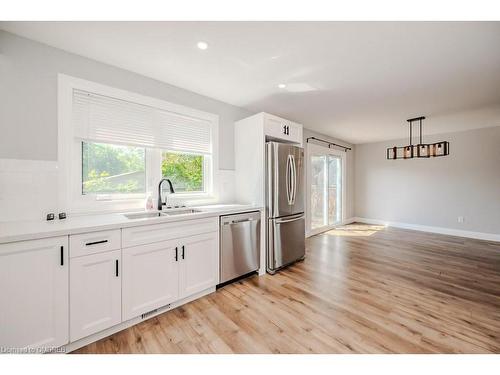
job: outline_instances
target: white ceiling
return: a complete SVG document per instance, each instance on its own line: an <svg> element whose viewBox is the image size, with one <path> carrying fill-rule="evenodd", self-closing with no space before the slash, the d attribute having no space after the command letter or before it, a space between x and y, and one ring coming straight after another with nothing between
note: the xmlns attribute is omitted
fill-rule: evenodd
<svg viewBox="0 0 500 375"><path fill-rule="evenodd" d="M0 28L80 55L116 66L257 112L264 111L301 122L308 128L354 143L360 143L406 137L405 119L419 115L428 116L424 129L427 134L500 125L500 22L2 22ZM206 41L210 47L203 52L196 47L197 41ZM286 83L290 91L276 87L281 83Z"/></svg>

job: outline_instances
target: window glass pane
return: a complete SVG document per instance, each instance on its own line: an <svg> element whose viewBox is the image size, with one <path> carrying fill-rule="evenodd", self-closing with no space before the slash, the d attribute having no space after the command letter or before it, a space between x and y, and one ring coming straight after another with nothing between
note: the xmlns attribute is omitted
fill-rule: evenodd
<svg viewBox="0 0 500 375"><path fill-rule="evenodd" d="M169 152L162 152L162 176L171 180L175 190L175 192L200 192L204 191L204 167L204 156L202 155L185 154Z"/></svg>
<svg viewBox="0 0 500 375"><path fill-rule="evenodd" d="M327 211L328 203L326 191L327 173L328 173L327 169L326 156L312 155L311 160L311 229L319 228L327 225L328 221Z"/></svg>
<svg viewBox="0 0 500 375"><path fill-rule="evenodd" d="M145 149L140 147L122 146L109 144L88 142L82 142L82 194L118 194L145 193Z"/></svg>
<svg viewBox="0 0 500 375"><path fill-rule="evenodd" d="M329 224L331 225L336 224L341 222L341 206L342 202L341 199L342 195L341 188L342 185L341 180L342 175L341 170L341 161L340 157L329 155L328 160L329 165L328 178L328 196L329 204L328 208Z"/></svg>

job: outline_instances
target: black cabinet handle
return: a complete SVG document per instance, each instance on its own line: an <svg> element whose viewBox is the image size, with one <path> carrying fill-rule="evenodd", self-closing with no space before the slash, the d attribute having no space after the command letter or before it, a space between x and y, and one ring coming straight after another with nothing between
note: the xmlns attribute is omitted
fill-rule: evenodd
<svg viewBox="0 0 500 375"><path fill-rule="evenodd" d="M186 258L185 257L185 247L183 244L182 249L182 259Z"/></svg>
<svg viewBox="0 0 500 375"><path fill-rule="evenodd" d="M117 258L115 261L115 274L117 278L119 275L119 262Z"/></svg>
<svg viewBox="0 0 500 375"><path fill-rule="evenodd" d="M283 128L283 134L287 135L286 134L286 125L284 125Z"/></svg>
<svg viewBox="0 0 500 375"><path fill-rule="evenodd" d="M63 266L64 264L64 246L60 246L60 265Z"/></svg>
<svg viewBox="0 0 500 375"><path fill-rule="evenodd" d="M88 246L100 244L109 242L107 241L109 240L99 240L101 241L89 242L84 245Z"/></svg>
<svg viewBox="0 0 500 375"><path fill-rule="evenodd" d="M178 247L175 247L175 261L178 261Z"/></svg>

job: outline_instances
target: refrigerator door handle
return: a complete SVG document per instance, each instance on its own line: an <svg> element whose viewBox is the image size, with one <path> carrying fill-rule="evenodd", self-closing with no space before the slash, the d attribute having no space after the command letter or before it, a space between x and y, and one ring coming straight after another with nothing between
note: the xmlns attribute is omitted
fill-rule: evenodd
<svg viewBox="0 0 500 375"><path fill-rule="evenodd" d="M295 204L296 193L297 185L297 176L296 169L295 158L292 154L291 157L291 166L292 174L291 183L292 181L291 187L292 185L291 194L291 203L292 205Z"/></svg>
<svg viewBox="0 0 500 375"><path fill-rule="evenodd" d="M286 174L286 185L287 201L289 205L292 205L292 159L292 155L288 155L287 157Z"/></svg>
<svg viewBox="0 0 500 375"><path fill-rule="evenodd" d="M275 219L275 223L278 224L282 224L292 222L303 219L305 215L301 214L297 216L290 219Z"/></svg>

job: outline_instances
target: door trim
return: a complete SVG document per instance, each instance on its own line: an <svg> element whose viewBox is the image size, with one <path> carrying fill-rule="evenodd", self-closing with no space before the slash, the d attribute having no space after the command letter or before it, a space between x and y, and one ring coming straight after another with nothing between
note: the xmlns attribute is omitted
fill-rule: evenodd
<svg viewBox="0 0 500 375"><path fill-rule="evenodd" d="M305 158L306 180L306 208L305 212L306 224L306 237L308 237L330 230L345 222L346 216L346 152L340 150L334 149L317 144L307 143L305 152L306 156ZM341 190L342 188L341 207L341 219L340 224L329 225L312 230L311 227L311 208L310 204L311 196L311 177L310 158L313 154L332 155L340 157L342 168L342 183Z"/></svg>

